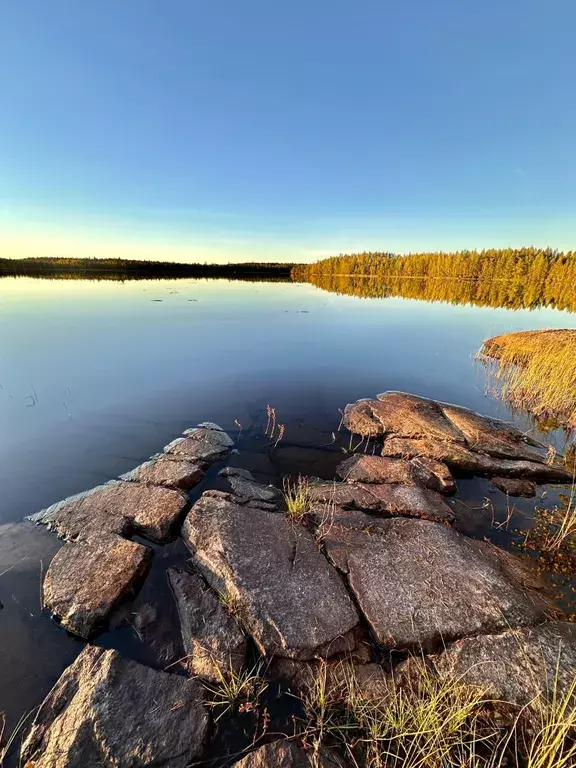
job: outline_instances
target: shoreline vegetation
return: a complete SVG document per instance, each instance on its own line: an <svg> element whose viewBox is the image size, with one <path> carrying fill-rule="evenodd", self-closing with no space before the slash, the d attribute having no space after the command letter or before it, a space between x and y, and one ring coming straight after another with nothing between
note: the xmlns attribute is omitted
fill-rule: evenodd
<svg viewBox="0 0 576 768"><path fill-rule="evenodd" d="M521 408L530 412L540 421L549 422L552 427L560 426L570 430L576 430L576 330L564 329L547 329L536 331L525 331L501 335L485 341L477 356L491 371L501 397L514 408Z"/></svg>
<svg viewBox="0 0 576 768"><path fill-rule="evenodd" d="M576 283L576 253L527 247L518 249L495 249L479 251L435 252L400 256L384 252L368 252L335 256L307 265L296 265L292 270L292 279L307 281L324 290L364 298L384 298L388 296L400 296L404 298L515 309L549 306L561 310L576 311L576 297L573 287Z"/></svg>
<svg viewBox="0 0 576 768"><path fill-rule="evenodd" d="M16 259L0 258L0 277L14 276L59 279L89 279L126 280L197 277L217 277L256 280L260 278L285 280L289 280L293 264L272 262L266 263L255 262L232 264L191 264L121 259L83 258L36 258Z"/></svg>

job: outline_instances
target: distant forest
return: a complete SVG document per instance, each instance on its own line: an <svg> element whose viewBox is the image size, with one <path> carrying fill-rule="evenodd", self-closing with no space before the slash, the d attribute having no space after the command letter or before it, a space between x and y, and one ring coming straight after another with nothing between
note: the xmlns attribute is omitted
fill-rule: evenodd
<svg viewBox="0 0 576 768"><path fill-rule="evenodd" d="M194 277L206 277L289 279L293 264L281 263L199 264L188 264L120 259L82 258L37 258L15 259L0 258L0 276L19 276L44 277L58 279L98 279L119 280Z"/></svg>
<svg viewBox="0 0 576 768"><path fill-rule="evenodd" d="M576 253L571 251L563 253L550 249L523 248L476 251L464 251L452 253L436 252L399 256L389 253L369 252L332 257L309 265L296 265L292 271L293 279L308 281L321 288L334 292L368 298L373 298L393 295L411 298L517 309L549 306L576 312Z"/></svg>

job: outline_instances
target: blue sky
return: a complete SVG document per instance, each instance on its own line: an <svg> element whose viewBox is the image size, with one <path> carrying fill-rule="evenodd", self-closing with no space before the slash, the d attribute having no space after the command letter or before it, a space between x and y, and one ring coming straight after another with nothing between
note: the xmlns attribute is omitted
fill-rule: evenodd
<svg viewBox="0 0 576 768"><path fill-rule="evenodd" d="M201 2L194 0L103 0L79 3L75 0L5 0L0 6L0 255L106 255L210 261L290 259L303 262L341 251L372 249L408 251L536 244L568 249L576 247L576 61L574 0L378 0L292 0L284 3L256 0Z"/></svg>

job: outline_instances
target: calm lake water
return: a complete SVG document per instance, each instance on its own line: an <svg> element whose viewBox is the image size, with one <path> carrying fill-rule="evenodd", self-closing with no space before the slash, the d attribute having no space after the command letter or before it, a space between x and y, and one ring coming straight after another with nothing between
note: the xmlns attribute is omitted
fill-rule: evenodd
<svg viewBox="0 0 576 768"><path fill-rule="evenodd" d="M306 426L328 434L339 427L339 409L351 401L393 388L453 402L527 426L528 422L485 393L485 372L472 358L486 337L505 332L550 327L576 328L576 315L548 309L513 311L392 298L366 299L331 294L307 284L199 280L104 282L4 278L0 282L0 599L0 709L13 721L36 704L82 646L40 613L40 579L59 543L51 533L20 522L22 518L66 496L94 486L132 468L188 427L205 420L216 421L232 433L261 424L267 403L275 407L279 420L286 425L286 444ZM467 495L481 497L485 489L476 483ZM99 642L115 645L109 632ZM165 555L181 554L177 545Z"/></svg>

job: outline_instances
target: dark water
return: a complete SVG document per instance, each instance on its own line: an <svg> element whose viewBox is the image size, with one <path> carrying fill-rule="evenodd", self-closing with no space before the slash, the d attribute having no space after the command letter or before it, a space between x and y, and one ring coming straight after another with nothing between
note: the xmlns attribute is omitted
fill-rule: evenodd
<svg viewBox="0 0 576 768"><path fill-rule="evenodd" d="M19 716L34 707L83 646L40 613L40 579L59 543L51 533L22 522L22 518L70 494L95 486L135 466L191 425L205 420L216 421L236 436L242 424L241 448L249 452L263 450L266 404L271 404L287 430L273 461L276 474L309 468L312 458L300 448L326 446L340 421L339 409L351 401L393 388L456 403L527 426L529 422L486 393L485 373L472 359L484 339L502 332L549 327L576 327L576 316L550 309L515 311L393 298L367 299L333 294L307 284L182 280L127 283L9 279L0 280L0 603L0 712L7 712L9 730ZM488 496L501 519L506 512L504 496L492 493L487 480L475 479L461 483L462 511L459 528L475 535L489 535L507 546L512 534L490 526L490 512L477 510ZM167 564L185 560L183 546L177 542L157 549L152 576L132 610L148 600L163 605L157 647L168 644L173 613L170 596L160 576ZM117 647L143 661L159 664L160 652L147 650L124 615L117 628L98 638L102 644ZM324 465L315 467L314 474L330 476L341 454L328 450ZM536 501L517 501L519 524L529 524ZM562 434L546 437L562 448Z"/></svg>

